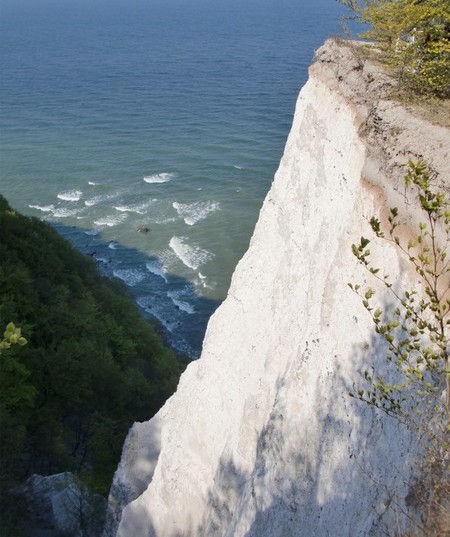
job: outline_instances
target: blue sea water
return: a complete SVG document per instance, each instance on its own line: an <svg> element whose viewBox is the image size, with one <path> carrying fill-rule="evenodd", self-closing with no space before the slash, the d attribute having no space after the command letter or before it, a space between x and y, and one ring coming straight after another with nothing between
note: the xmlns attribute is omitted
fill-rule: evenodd
<svg viewBox="0 0 450 537"><path fill-rule="evenodd" d="M144 314L161 321L170 344L189 357L198 357L208 317L225 297L234 268L248 245L260 207L275 173L291 123L296 97L305 80L315 49L328 37L340 32L339 18L343 8L333 0L109 0L3 0L0 10L0 137L0 191L18 211L48 220L79 249L95 258L104 272L124 280Z"/></svg>

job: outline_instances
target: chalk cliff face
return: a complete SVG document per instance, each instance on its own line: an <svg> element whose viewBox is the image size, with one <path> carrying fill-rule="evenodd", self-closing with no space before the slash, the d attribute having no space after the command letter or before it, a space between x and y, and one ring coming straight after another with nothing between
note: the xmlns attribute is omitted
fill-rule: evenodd
<svg viewBox="0 0 450 537"><path fill-rule="evenodd" d="M371 321L347 282L363 283L370 280L351 254L351 244L370 234L367 221L373 214L385 220L387 207L398 206L407 222L418 218L405 201L401 166L410 158L427 158L443 179L448 177L448 130L428 124L383 98L391 84L377 68L367 62L362 65L350 48L329 41L318 53L308 81L300 93L292 127L280 166L263 206L248 251L234 273L228 297L210 320L200 360L190 364L182 377L177 392L150 422L135 424L128 437L110 495L110 510L105 536L136 537L214 537L362 536L379 533L399 512L393 505L403 506L414 446L396 422L347 396L367 365L383 364L383 345L374 334ZM376 263L400 282L414 284L414 277L396 249L373 242L372 252ZM380 288L379 299L387 301Z"/></svg>

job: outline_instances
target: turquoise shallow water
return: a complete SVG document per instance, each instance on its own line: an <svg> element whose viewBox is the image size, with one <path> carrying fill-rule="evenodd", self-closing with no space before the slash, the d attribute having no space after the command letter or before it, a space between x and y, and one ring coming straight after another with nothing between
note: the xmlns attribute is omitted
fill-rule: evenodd
<svg viewBox="0 0 450 537"><path fill-rule="evenodd" d="M246 249L264 197L270 186L289 130L297 94L306 79L313 52L327 37L339 31L340 6L332 0L252 0L217 2L132 0L77 2L3 0L0 16L0 87L1 109L0 190L18 211L47 219L81 250L95 257L105 273L117 276L128 285L143 313L158 318L167 330L168 342L191 357L199 355L207 319L225 296L234 267Z"/></svg>

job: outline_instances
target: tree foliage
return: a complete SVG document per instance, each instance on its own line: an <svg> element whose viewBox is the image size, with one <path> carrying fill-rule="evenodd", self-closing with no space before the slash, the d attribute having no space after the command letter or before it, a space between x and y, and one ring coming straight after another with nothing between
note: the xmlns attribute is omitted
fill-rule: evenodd
<svg viewBox="0 0 450 537"><path fill-rule="evenodd" d="M377 47L383 51L386 63L394 68L401 82L418 93L429 93L448 98L450 94L450 2L441 0L337 0L349 7L361 23L369 26L360 36L374 41Z"/></svg>
<svg viewBox="0 0 450 537"><path fill-rule="evenodd" d="M374 289L353 284L348 284L361 298L364 307L371 316L377 334L384 339L387 349L387 370L382 372L373 368L364 371L364 384L356 387L350 395L382 410L407 425L420 440L427 455L423 460L422 468L427 465L426 472L430 477L426 504L421 507L430 514L433 509L442 510L443 501L450 490L450 469L448 461L448 454L450 447L450 365L449 361L450 291L450 259L447 254L450 237L450 201L444 192L434 192L431 186L433 175L425 162L411 163L405 178L406 186L415 188L418 204L424 216L415 233L408 238L397 208L390 208L387 230L383 230L382 222L374 216L370 220L370 225L375 236L394 245L403 253L417 277L418 284L413 288L402 288L378 267L372 264L369 238L361 237L359 243L351 245L353 254L375 279L382 283L392 301L380 305ZM431 526L437 518L431 516Z"/></svg>
<svg viewBox="0 0 450 537"><path fill-rule="evenodd" d="M183 367L175 355L164 346L149 323L142 319L122 284L99 275L93 260L79 253L47 224L37 219L25 217L11 210L5 199L0 197L0 320L10 321L0 342L0 394L1 458L0 487L5 490L33 473L47 474L73 470L84 477L96 491L106 494L119 459L124 438L134 421L149 419L174 391Z"/></svg>
<svg viewBox="0 0 450 537"><path fill-rule="evenodd" d="M6 327L3 337L0 341L0 355L4 351L12 346L17 344L21 346L25 345L27 342L25 338L21 334L21 329L15 327L14 323L10 322Z"/></svg>
<svg viewBox="0 0 450 537"><path fill-rule="evenodd" d="M27 343L26 339L21 335L21 329L15 327L14 323L10 322L5 329L3 337L0 341L0 418L3 413L12 411L19 413L22 407L32 407L35 395L35 391L31 384L29 379L30 373L20 361L15 353L10 350L16 345L22 346Z"/></svg>

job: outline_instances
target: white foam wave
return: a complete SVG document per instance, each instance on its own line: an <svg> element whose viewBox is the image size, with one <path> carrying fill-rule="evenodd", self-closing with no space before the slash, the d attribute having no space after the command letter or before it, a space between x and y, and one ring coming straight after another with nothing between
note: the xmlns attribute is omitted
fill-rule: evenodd
<svg viewBox="0 0 450 537"><path fill-rule="evenodd" d="M170 247L179 259L189 268L196 270L202 265L208 261L213 257L213 254L198 247L186 244L186 239L182 237L172 237L169 243Z"/></svg>
<svg viewBox="0 0 450 537"><path fill-rule="evenodd" d="M99 234L100 232L100 230L94 229L90 229L92 230L88 230L84 231L85 234L91 236L95 236Z"/></svg>
<svg viewBox="0 0 450 537"><path fill-rule="evenodd" d="M73 190L69 191L61 192L57 194L57 198L58 198L64 201L79 201L82 195L82 192L78 190Z"/></svg>
<svg viewBox="0 0 450 537"><path fill-rule="evenodd" d="M100 263L107 264L109 263L109 260L106 258L101 256L95 255L94 254L94 259L98 262Z"/></svg>
<svg viewBox="0 0 450 537"><path fill-rule="evenodd" d="M154 174L147 176L146 176L142 179L147 183L153 184L158 183L165 183L170 181L175 175L176 174L170 173L160 173L158 174Z"/></svg>
<svg viewBox="0 0 450 537"><path fill-rule="evenodd" d="M29 207L44 212L50 212L54 211L54 205L44 205L46 206L40 205L36 205L30 204Z"/></svg>
<svg viewBox="0 0 450 537"><path fill-rule="evenodd" d="M104 217L94 221L94 224L98 226L103 226L112 227L116 225L121 223L127 219L127 214L121 213L123 214L116 215L112 215Z"/></svg>
<svg viewBox="0 0 450 537"><path fill-rule="evenodd" d="M79 210L81 209L69 209L61 207L62 208L56 208L53 212L53 217L58 218L64 218L74 216L81 211Z"/></svg>
<svg viewBox="0 0 450 537"><path fill-rule="evenodd" d="M168 331L172 332L175 327L175 323L170 323L167 319L167 314L161 306L160 302L155 300L154 297L143 296L137 298L136 301L139 306L147 312L157 318Z"/></svg>
<svg viewBox="0 0 450 537"><path fill-rule="evenodd" d="M240 166L235 165L233 166L235 169L242 170L242 167Z"/></svg>
<svg viewBox="0 0 450 537"><path fill-rule="evenodd" d="M208 283L207 278L207 277L200 272L198 272L197 277L198 275L198 280L197 278L194 282L196 286L207 289L213 289L214 287Z"/></svg>
<svg viewBox="0 0 450 537"><path fill-rule="evenodd" d="M117 245L114 241L110 241L108 245L109 250L110 249L114 249L113 250L117 249Z"/></svg>
<svg viewBox="0 0 450 537"><path fill-rule="evenodd" d="M186 302L182 300L180 300L180 293L175 291L171 291L167 293L167 294L174 304L179 310L183 311L188 314L193 314L195 313L195 309L193 306Z"/></svg>
<svg viewBox="0 0 450 537"><path fill-rule="evenodd" d="M184 220L187 225L193 225L199 221L204 219L211 213L215 211L219 208L219 203L210 201L200 201L188 204L184 204L176 202L173 202L172 206L176 209L178 213Z"/></svg>
<svg viewBox="0 0 450 537"><path fill-rule="evenodd" d="M167 282L167 278L159 262L155 260L156 261L147 262L146 265L147 270L152 273L160 277L166 282Z"/></svg>
<svg viewBox="0 0 450 537"><path fill-rule="evenodd" d="M141 282L145 277L145 273L142 272L136 269L117 269L113 271L113 275L118 278L122 280L129 286L134 286Z"/></svg>
<svg viewBox="0 0 450 537"><path fill-rule="evenodd" d="M88 184L91 186L97 186L98 183L96 183L92 181L88 181Z"/></svg>
<svg viewBox="0 0 450 537"><path fill-rule="evenodd" d="M92 198L85 200L84 202L86 206L93 206L98 204L102 202L117 198L120 194L118 191L117 193L107 194L95 196Z"/></svg>
<svg viewBox="0 0 450 537"><path fill-rule="evenodd" d="M45 205L29 204L29 207L47 213L52 213L52 216L56 218L62 218L74 216L81 212L83 208L75 208L71 209L64 207L55 207L53 204L49 205ZM80 216L76 218L81 218Z"/></svg>
<svg viewBox="0 0 450 537"><path fill-rule="evenodd" d="M145 214L152 203L158 200L151 200L149 201L133 205L122 205L114 206L114 210L115 209L120 212L131 212L141 214Z"/></svg>
<svg viewBox="0 0 450 537"><path fill-rule="evenodd" d="M178 219L174 218L170 218L164 218L155 220L154 223L160 225L161 225L174 222Z"/></svg>

